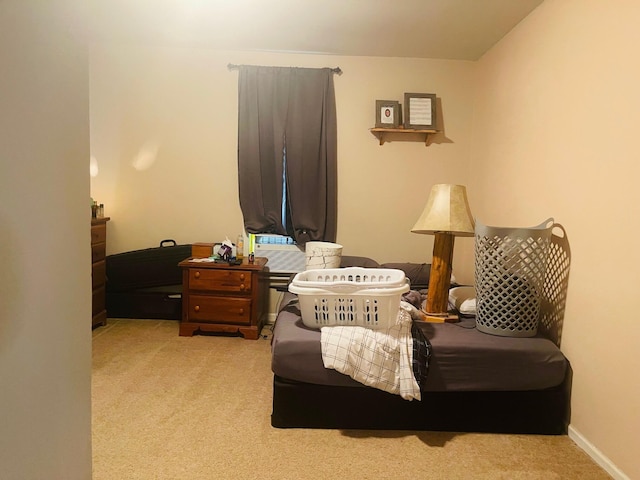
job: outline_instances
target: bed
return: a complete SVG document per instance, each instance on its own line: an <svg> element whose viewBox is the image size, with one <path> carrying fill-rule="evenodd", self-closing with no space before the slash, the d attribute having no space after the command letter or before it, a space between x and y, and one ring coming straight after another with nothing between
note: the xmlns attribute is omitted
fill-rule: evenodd
<svg viewBox="0 0 640 480"><path fill-rule="evenodd" d="M416 430L537 434L566 434L570 416L571 366L554 340L542 328L535 337L521 338L498 337L477 331L474 317L462 318L461 322L440 324L417 322L417 326L431 344L431 354L426 377L420 386L422 400L407 401L399 396L360 384L348 376L323 367L319 330L308 328L302 322L295 295L286 292L274 328L272 342L273 398L272 427L283 428L371 429L380 430ZM413 265L393 264L392 268L405 268L414 288L428 280L428 265ZM342 262L353 265L355 261L351 258Z"/></svg>

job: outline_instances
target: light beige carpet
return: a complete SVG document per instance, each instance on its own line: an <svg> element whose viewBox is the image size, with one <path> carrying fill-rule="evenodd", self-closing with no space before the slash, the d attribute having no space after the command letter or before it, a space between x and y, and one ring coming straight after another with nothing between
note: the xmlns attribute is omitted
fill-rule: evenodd
<svg viewBox="0 0 640 480"><path fill-rule="evenodd" d="M608 475L566 436L546 436L463 434L430 432L276 429L270 426L272 375L270 369L270 347L268 338L253 341L235 337L208 336L178 337L178 322L171 321L110 319L107 326L96 329L93 334L93 460L94 480L173 479L179 480L222 479L315 479L488 479L582 479L608 479Z"/></svg>

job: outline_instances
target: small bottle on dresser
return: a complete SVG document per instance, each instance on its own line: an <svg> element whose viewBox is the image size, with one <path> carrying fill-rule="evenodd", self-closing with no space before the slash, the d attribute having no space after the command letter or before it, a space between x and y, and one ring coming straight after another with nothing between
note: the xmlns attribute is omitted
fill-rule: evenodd
<svg viewBox="0 0 640 480"><path fill-rule="evenodd" d="M236 257L238 260L242 260L244 256L244 251L243 253L244 247L244 238L242 234L240 234L237 239L236 246Z"/></svg>

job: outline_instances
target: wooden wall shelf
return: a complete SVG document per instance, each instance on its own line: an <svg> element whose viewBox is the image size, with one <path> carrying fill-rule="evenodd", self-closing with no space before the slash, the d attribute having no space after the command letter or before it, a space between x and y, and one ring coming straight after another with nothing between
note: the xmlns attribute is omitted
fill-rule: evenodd
<svg viewBox="0 0 640 480"><path fill-rule="evenodd" d="M390 135L403 134L417 134L424 137L425 146L428 146L430 143L430 137L435 134L439 131L431 129L427 130L415 129L393 128L371 128L370 130L373 135L379 140L379 144L382 145L387 141L386 137Z"/></svg>

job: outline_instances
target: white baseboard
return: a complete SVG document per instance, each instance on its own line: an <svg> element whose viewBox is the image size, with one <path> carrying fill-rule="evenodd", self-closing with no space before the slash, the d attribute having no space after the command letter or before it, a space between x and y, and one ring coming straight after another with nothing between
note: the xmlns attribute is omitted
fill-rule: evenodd
<svg viewBox="0 0 640 480"><path fill-rule="evenodd" d="M571 425L568 426L568 436L600 466L616 480L630 480L630 478L619 469L615 464L590 442L576 429Z"/></svg>

